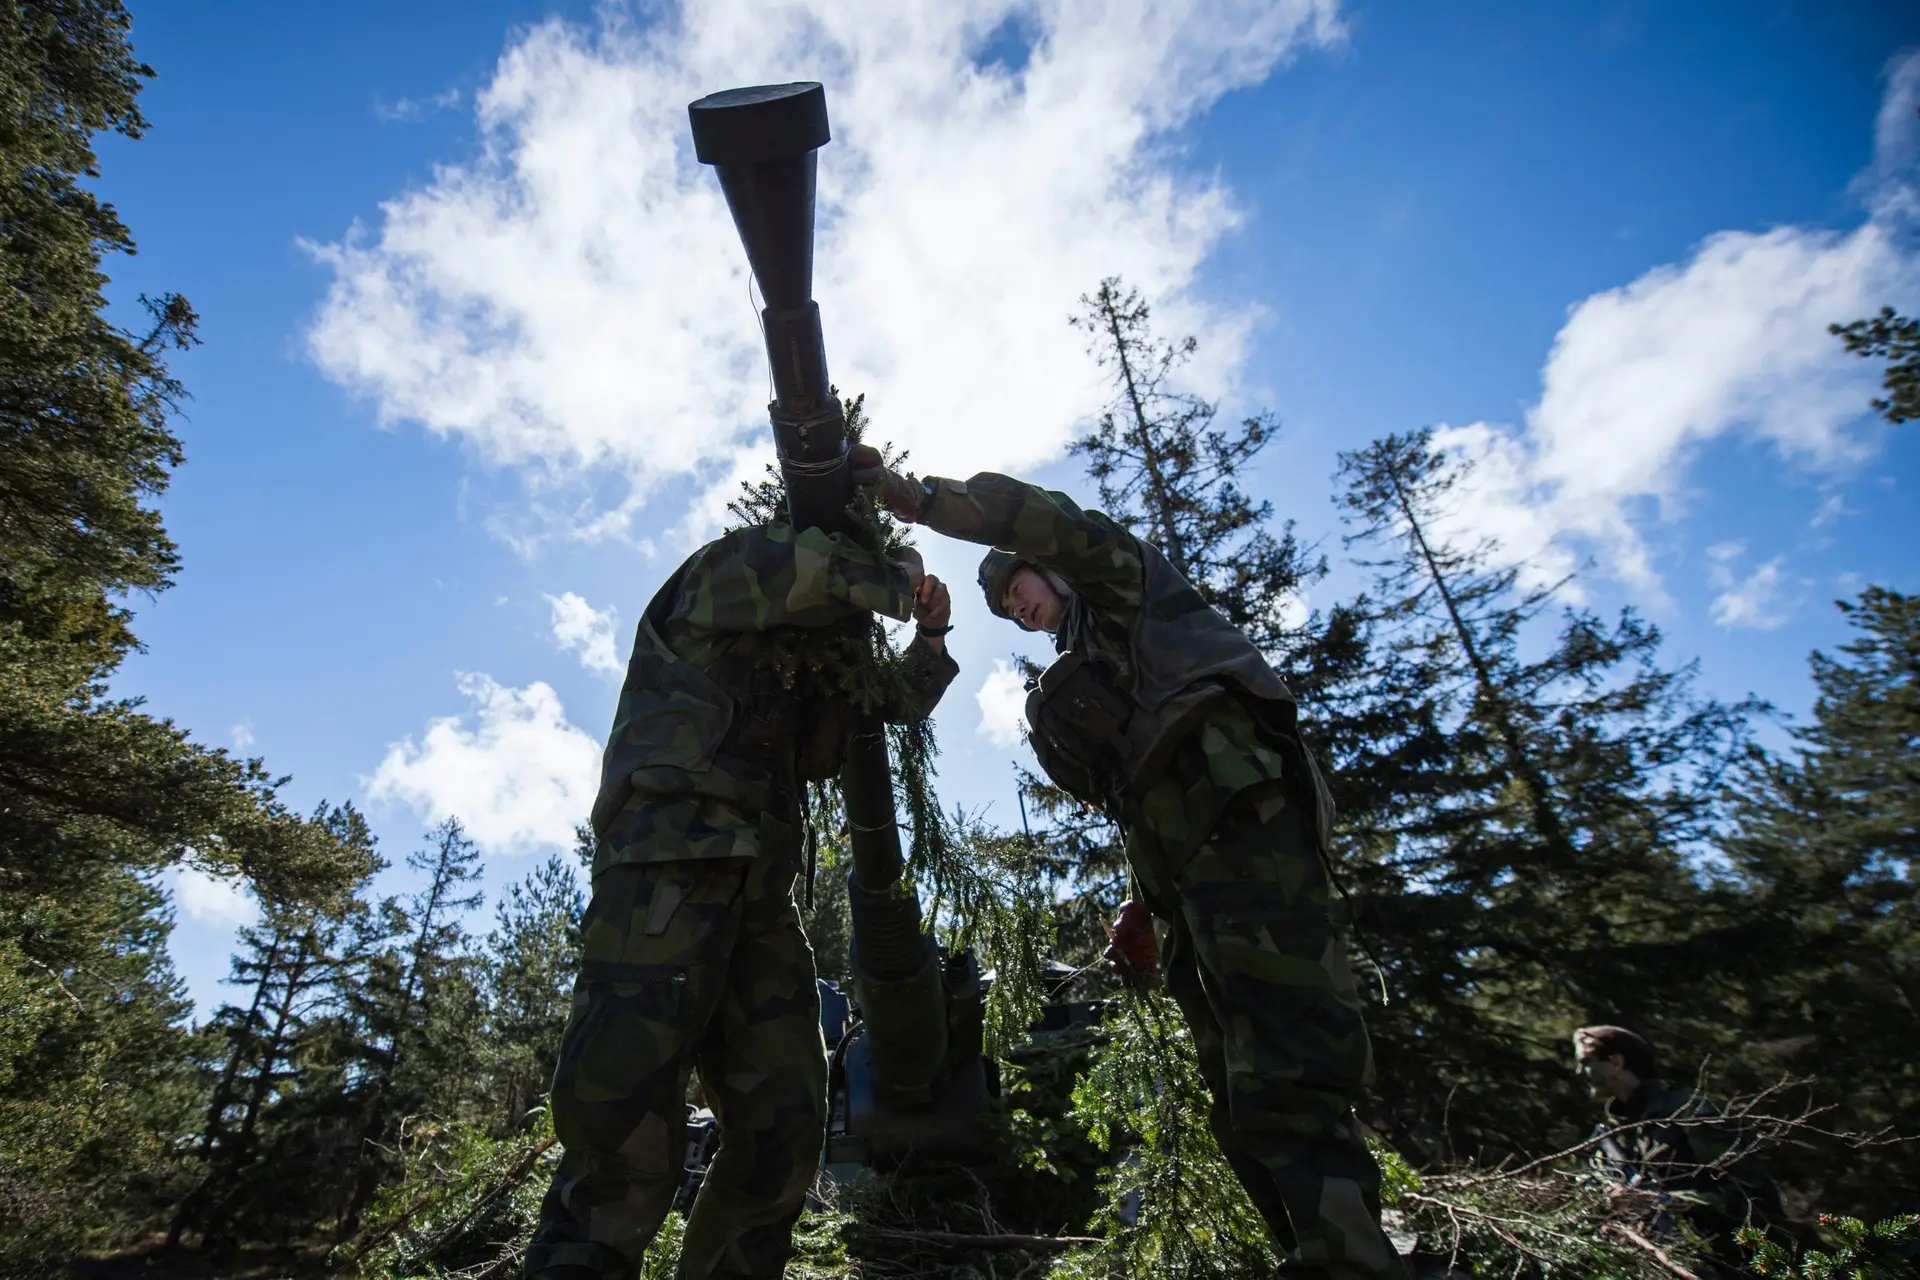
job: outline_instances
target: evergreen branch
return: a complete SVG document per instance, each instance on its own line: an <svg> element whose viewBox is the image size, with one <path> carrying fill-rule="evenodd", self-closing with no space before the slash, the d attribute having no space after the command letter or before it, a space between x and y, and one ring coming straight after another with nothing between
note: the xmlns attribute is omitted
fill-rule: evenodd
<svg viewBox="0 0 1920 1280"><path fill-rule="evenodd" d="M1679 1263L1665 1250L1628 1225L1621 1223L1607 1223L1601 1230L1617 1234L1650 1254L1668 1271L1681 1280L1703 1280L1698 1274Z"/></svg>

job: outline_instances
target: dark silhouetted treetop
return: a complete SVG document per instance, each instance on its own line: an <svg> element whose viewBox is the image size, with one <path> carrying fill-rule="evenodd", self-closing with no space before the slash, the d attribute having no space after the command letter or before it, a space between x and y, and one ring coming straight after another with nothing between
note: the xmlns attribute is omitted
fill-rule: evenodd
<svg viewBox="0 0 1920 1280"><path fill-rule="evenodd" d="M1883 380L1886 397L1872 400L1872 406L1894 424L1904 423L1920 418L1920 320L1900 315L1892 307L1883 307L1876 317L1858 320L1845 325L1831 325L1830 331L1841 338L1847 350L1864 358L1887 360Z"/></svg>

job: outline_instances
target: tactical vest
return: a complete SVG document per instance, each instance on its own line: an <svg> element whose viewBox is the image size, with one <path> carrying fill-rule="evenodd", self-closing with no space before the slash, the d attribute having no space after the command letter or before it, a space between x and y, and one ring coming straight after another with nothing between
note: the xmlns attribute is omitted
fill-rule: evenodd
<svg viewBox="0 0 1920 1280"><path fill-rule="evenodd" d="M764 638L744 633L721 660L705 670L681 658L665 640L665 627L685 577L701 553L695 553L660 588L640 618L627 674L603 758L602 781L591 813L590 824L602 843L618 851L637 837L624 826L644 827L631 800L709 799L749 819L765 813L787 814L797 806L796 767L806 748L801 735L807 727L826 730L833 715L804 716L800 699L761 658Z"/></svg>
<svg viewBox="0 0 1920 1280"><path fill-rule="evenodd" d="M1132 627L1126 655L1101 655L1091 645L1091 627L1083 619L1064 636L1065 649L1031 686L1025 708L1030 742L1047 776L1077 799L1115 811L1122 795L1152 781L1177 746L1201 724L1222 698L1238 697L1268 732L1288 743L1297 742L1296 703L1289 689L1248 638L1203 600L1197 591L1154 547L1138 541L1144 571L1142 605ZM1315 794L1320 838L1327 840L1332 822L1331 799L1311 757L1302 746L1298 752Z"/></svg>

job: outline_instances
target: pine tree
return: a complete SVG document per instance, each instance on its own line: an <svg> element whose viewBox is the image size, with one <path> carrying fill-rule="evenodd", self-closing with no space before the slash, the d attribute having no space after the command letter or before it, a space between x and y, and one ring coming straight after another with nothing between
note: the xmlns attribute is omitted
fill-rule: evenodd
<svg viewBox="0 0 1920 1280"><path fill-rule="evenodd" d="M354 1153L355 1173L337 1234L343 1240L358 1230L359 1218L387 1171L400 1124L415 1117L445 1118L471 1099L480 1027L477 958L471 951L462 916L480 905L478 851L457 818L448 818L430 833L431 846L407 856L407 865L426 877L424 886L406 901L386 900L372 929L381 945L367 945L368 961L345 995L350 1015L357 1027L359 1063L355 1088L361 1118Z"/></svg>
<svg viewBox="0 0 1920 1280"><path fill-rule="evenodd" d="M1551 624L1552 592L1522 590L1491 544L1456 546L1439 533L1466 473L1422 432L1390 437L1341 458L1351 543L1377 547L1371 696L1393 712L1353 760L1330 761L1336 784L1351 769L1369 790L1343 817L1342 848L1365 905L1362 924L1383 957L1395 1002L1371 1020L1383 1079L1419 1080L1420 1087L1383 1090L1375 1119L1416 1160L1522 1151L1569 1136L1589 1116L1567 1077L1564 1035L1581 1022L1610 1021L1641 1029L1688 1069L1709 1040L1690 988L1706 958L1696 939L1707 901L1692 863L1717 828L1719 780L1742 739L1745 711L1693 697L1690 667L1672 672L1658 665L1659 633L1626 610L1612 623L1570 608Z"/></svg>
<svg viewBox="0 0 1920 1280"><path fill-rule="evenodd" d="M550 1087L579 962L580 926L585 900L575 866L556 854L524 879L509 886L496 905L496 925L487 938L486 982L489 1002L489 1104L500 1108L495 1130L505 1135L525 1131L530 1113ZM591 864L592 834L583 827L573 862Z"/></svg>
<svg viewBox="0 0 1920 1280"><path fill-rule="evenodd" d="M329 1038L326 1018L332 1011L335 983L354 958L339 949L346 936L346 913L325 913L306 904L263 902L263 920L239 931L240 952L233 957L229 983L246 991L245 1005L223 1005L200 1032L218 1051L206 1059L214 1069L196 1153L203 1167L196 1185L177 1205L168 1232L168 1247L178 1246L187 1230L199 1232L204 1243L224 1244L231 1229L262 1229L266 1222L290 1218L286 1188L306 1189L273 1130L291 1096L302 1087L301 1074ZM313 818L343 841L364 850L367 877L381 867L367 824L353 807L322 804Z"/></svg>
<svg viewBox="0 0 1920 1280"><path fill-rule="evenodd" d="M1912 1202L1914 1118L1920 1111L1920 898L1915 889L1920 863L1920 599L1875 587L1841 606L1856 635L1833 656L1815 652L1810 663L1818 692L1810 723L1795 729L1796 749L1781 756L1753 751L1733 783L1738 798L1733 833L1723 846L1737 876L1724 950L1747 961L1744 987L1713 994L1747 1016L1749 1071L1763 1080L1779 1072L1816 1077L1816 1098L1839 1106L1831 1127L1871 1133L1890 1125L1908 1143L1843 1153L1827 1148L1782 1154L1780 1173L1826 1188L1825 1208L1874 1216Z"/></svg>

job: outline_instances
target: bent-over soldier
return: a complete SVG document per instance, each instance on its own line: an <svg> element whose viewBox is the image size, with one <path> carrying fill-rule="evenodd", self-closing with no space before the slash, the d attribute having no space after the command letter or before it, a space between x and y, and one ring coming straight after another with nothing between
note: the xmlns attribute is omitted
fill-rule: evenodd
<svg viewBox="0 0 1920 1280"><path fill-rule="evenodd" d="M689 1074L696 1068L722 1137L689 1216L679 1276L778 1277L791 1251L791 1231L817 1170L826 1122L826 1065L813 958L792 896L802 857L802 783L834 773L849 718L830 695L808 696L780 666L781 645L814 645L836 628L865 628L874 614L921 623L921 634L902 655L893 720L925 717L957 671L941 637L950 606L945 589L910 552L893 563L838 535L771 524L734 531L700 549L659 589L638 625L591 818L596 844L592 897L582 922L582 964L553 1082L552 1118L564 1150L527 1255L525 1274L543 1280L627 1280L659 1229L681 1184Z"/></svg>
<svg viewBox="0 0 1920 1280"><path fill-rule="evenodd" d="M1123 829L1135 894L1170 930L1165 979L1190 1028L1212 1096L1211 1128L1283 1255L1282 1275L1333 1280L1384 1280L1406 1274L1379 1222L1379 1173L1352 1110L1371 1069L1370 1045L1329 893L1330 797L1298 735L1293 695L1249 640L1206 603L1159 551L1100 512L1084 511L1066 496L995 473L922 482L887 470L874 450L856 452L857 474L901 519L992 548L981 563L980 580L989 610L1028 629L1053 633L1059 656L1031 688L1026 708L1031 746L1046 774L1071 796L1104 809ZM1130 903L1117 931L1117 955L1137 953L1139 906Z"/></svg>

